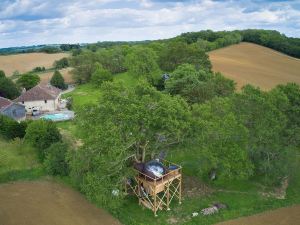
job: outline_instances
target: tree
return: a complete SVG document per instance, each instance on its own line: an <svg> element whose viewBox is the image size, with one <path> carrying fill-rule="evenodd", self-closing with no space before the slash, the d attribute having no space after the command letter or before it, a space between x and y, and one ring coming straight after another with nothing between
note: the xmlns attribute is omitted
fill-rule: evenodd
<svg viewBox="0 0 300 225"><path fill-rule="evenodd" d="M28 73L24 74L18 79L16 83L18 83L16 84L22 88L26 88L24 89L28 90L32 88L37 85L40 81L40 77L37 75L33 73Z"/></svg>
<svg viewBox="0 0 300 225"><path fill-rule="evenodd" d="M58 142L53 144L46 150L46 155L44 163L44 165L48 174L53 175L59 175L64 176L68 175L69 171L69 169L67 161L67 154L69 147L68 143L62 142Z"/></svg>
<svg viewBox="0 0 300 225"><path fill-rule="evenodd" d="M145 82L141 83L135 87L127 88L120 83L106 82L101 86L102 90L102 95L97 105L93 105L83 108L78 114L78 121L81 129L85 135L84 140L85 144L82 148L74 153L71 162L72 177L77 180L88 197L100 202L108 207L117 207L120 203L119 199L123 197L121 193L118 197L112 195L112 190L122 188L122 181L131 171L130 166L133 161L144 161L151 158L160 151L170 148L178 143L182 142L189 132L189 112L187 104L180 98L166 95L156 90Z"/></svg>
<svg viewBox="0 0 300 225"><path fill-rule="evenodd" d="M255 166L255 174L264 176L267 182L275 182L279 179L287 175L287 163L286 156L288 153L288 149L285 145L282 137L282 133L286 127L287 119L286 117L276 106L273 99L266 93L247 84L243 89L241 93L235 95L232 99L234 108L233 108L236 118L248 129L249 135L247 149L252 162Z"/></svg>
<svg viewBox="0 0 300 225"><path fill-rule="evenodd" d="M200 174L206 176L212 171L216 172L218 178L235 179L245 179L249 177L253 174L253 165L251 161L247 150L248 142L248 131L246 127L238 121L232 110L232 103L230 99L226 98L216 98L204 104L199 104L193 105L192 114L193 112L193 124L195 137L197 141L197 158L198 156L200 161L199 170Z"/></svg>
<svg viewBox="0 0 300 225"><path fill-rule="evenodd" d="M54 68L58 70L61 69L65 68L69 66L69 63L68 58L65 57L59 60L56 60L53 64Z"/></svg>
<svg viewBox="0 0 300 225"><path fill-rule="evenodd" d="M25 135L25 130L27 126L27 123L22 121L20 123L6 116L2 115L0 115L0 136L1 136L8 139L21 138L23 138Z"/></svg>
<svg viewBox="0 0 300 225"><path fill-rule="evenodd" d="M6 98L10 99L14 99L18 97L20 93L19 90L14 82L10 79L6 77L2 77L1 79L0 77L0 96Z"/></svg>
<svg viewBox="0 0 300 225"><path fill-rule="evenodd" d="M126 56L126 59L125 64L129 71L133 76L140 77L145 77L149 82L153 84L154 82L154 76L158 71L159 67L156 61L157 57L155 53L152 49L143 47L134 47L130 53Z"/></svg>
<svg viewBox="0 0 300 225"><path fill-rule="evenodd" d="M5 74L6 73L2 70L0 70L0 79L6 77Z"/></svg>
<svg viewBox="0 0 300 225"><path fill-rule="evenodd" d="M50 84L58 88L63 90L67 88L67 85L66 85L63 77L61 73L57 70L56 70L53 75L50 81Z"/></svg>
<svg viewBox="0 0 300 225"><path fill-rule="evenodd" d="M45 157L46 149L52 145L54 143L61 141L61 136L56 126L52 121L41 120L37 120L31 122L26 129L25 141L29 143L38 150L39 158L43 161Z"/></svg>
<svg viewBox="0 0 300 225"><path fill-rule="evenodd" d="M189 45L183 42L179 41L171 41L171 42L167 44L161 52L159 56L159 58L160 68L165 71L169 71L169 72L173 71L181 64L190 64L194 65L197 69L208 70L212 69L211 68L211 64L209 60L208 56L203 49L200 48L197 44L193 44Z"/></svg>
<svg viewBox="0 0 300 225"><path fill-rule="evenodd" d="M93 84L97 86L101 86L102 83L106 81L112 81L113 79L113 77L110 71L105 69L104 69L102 65L98 63L97 62L95 66L96 68L91 77L91 81Z"/></svg>
<svg viewBox="0 0 300 225"><path fill-rule="evenodd" d="M206 101L211 99L216 96L221 97L225 96L229 96L234 93L235 87L235 83L231 80L224 77L219 73L215 73L202 70L197 71L193 65L187 64L181 64L170 76L170 78L165 81L165 91L173 95L180 95L186 99L190 104L197 103L202 103Z"/></svg>

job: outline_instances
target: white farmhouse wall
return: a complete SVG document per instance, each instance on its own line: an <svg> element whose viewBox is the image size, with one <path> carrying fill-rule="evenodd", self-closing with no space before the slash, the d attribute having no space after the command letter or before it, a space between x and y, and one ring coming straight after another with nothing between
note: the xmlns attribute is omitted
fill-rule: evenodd
<svg viewBox="0 0 300 225"><path fill-rule="evenodd" d="M35 109L39 109L41 111L49 111L49 112L58 110L59 108L59 106L60 96L53 100L47 100L45 103L45 100L35 101L25 101L24 104L21 102L19 102L20 104L25 105L26 112L28 113L32 113L32 110Z"/></svg>

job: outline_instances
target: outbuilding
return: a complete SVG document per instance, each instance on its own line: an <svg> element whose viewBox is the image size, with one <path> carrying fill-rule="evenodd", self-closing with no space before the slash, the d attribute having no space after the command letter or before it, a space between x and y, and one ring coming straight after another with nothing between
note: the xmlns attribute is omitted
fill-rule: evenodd
<svg viewBox="0 0 300 225"><path fill-rule="evenodd" d="M26 116L26 113L25 106L14 102L8 99L1 97L0 98L0 114L5 115L15 120L20 121L25 120Z"/></svg>

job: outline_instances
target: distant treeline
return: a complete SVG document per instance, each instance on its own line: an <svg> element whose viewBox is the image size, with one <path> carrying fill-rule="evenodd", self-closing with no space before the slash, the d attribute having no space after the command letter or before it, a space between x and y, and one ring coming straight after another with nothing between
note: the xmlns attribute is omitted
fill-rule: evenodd
<svg viewBox="0 0 300 225"><path fill-rule="evenodd" d="M16 47L0 49L0 55L20 53L40 52L55 53L65 51L73 51L73 55L79 54L82 48L86 48L94 52L101 48L109 48L119 46L151 45L153 43L160 43L164 44L175 41L180 41L185 42L188 44L195 44L205 51L209 51L242 42L242 41L255 43L281 52L294 57L300 58L300 38L296 38L288 37L278 31L257 29L246 29L248 30L224 31L217 31L207 30L196 32L192 32L184 33L176 37L168 39L149 41L151 40L139 41L115 41L117 42L109 41L100 42L89 44L72 44L50 45L43 45L24 47Z"/></svg>
<svg viewBox="0 0 300 225"><path fill-rule="evenodd" d="M191 32L182 34L176 38L182 39L188 43L192 43L199 42L207 51L227 46L233 44L238 43L242 41L255 43L281 52L294 57L300 58L300 38L294 38L285 36L285 35L273 30L249 29L248 30L234 31L224 31L214 32L210 30L203 31L197 32Z"/></svg>
<svg viewBox="0 0 300 225"><path fill-rule="evenodd" d="M63 44L59 45L57 44L54 44L50 45L40 45L32 46L16 47L4 48L0 49L0 55L5 55L16 54L27 53L42 52L51 54L52 53L57 53L65 51L69 51L79 49L85 45L75 44Z"/></svg>

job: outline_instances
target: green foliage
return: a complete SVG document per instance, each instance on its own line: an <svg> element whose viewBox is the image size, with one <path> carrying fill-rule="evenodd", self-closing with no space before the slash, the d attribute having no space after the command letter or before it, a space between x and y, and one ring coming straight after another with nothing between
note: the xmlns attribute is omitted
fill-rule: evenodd
<svg viewBox="0 0 300 225"><path fill-rule="evenodd" d="M91 77L91 81L94 85L98 87L102 85L103 82L108 81L112 81L113 79L113 77L110 71L105 69L104 69L102 65L98 63L97 62L95 66L96 68Z"/></svg>
<svg viewBox="0 0 300 225"><path fill-rule="evenodd" d="M22 121L20 123L6 116L2 115L0 115L0 136L1 136L7 139L22 138L25 136L25 132L27 125L27 123Z"/></svg>
<svg viewBox="0 0 300 225"><path fill-rule="evenodd" d="M20 93L19 90L15 84L11 79L4 77L0 78L0 96L6 98L10 99L14 99L18 97Z"/></svg>
<svg viewBox="0 0 300 225"><path fill-rule="evenodd" d="M68 67L69 67L69 63L68 58L65 57L59 60L56 60L53 64L54 68L58 70L61 69Z"/></svg>
<svg viewBox="0 0 300 225"><path fill-rule="evenodd" d="M205 52L205 51L195 44L193 44L189 45L183 42L179 41L171 41L171 42L165 45L159 56L159 64L161 69L165 71L172 71L176 69L180 64L182 64L186 63L194 65L197 69L210 70L211 68L211 64L209 60L208 56Z"/></svg>
<svg viewBox="0 0 300 225"><path fill-rule="evenodd" d="M50 54L57 53L61 52L61 49L57 47L50 46L46 46L44 47L40 49L39 48L39 52L44 52Z"/></svg>
<svg viewBox="0 0 300 225"><path fill-rule="evenodd" d="M36 74L32 73L25 73L27 74L23 74L17 81L18 82L16 82L19 87L24 88L27 90L31 89L32 88L37 85L40 81L40 77Z"/></svg>
<svg viewBox="0 0 300 225"><path fill-rule="evenodd" d="M53 75L50 81L50 84L58 88L63 90L67 88L67 85L66 85L63 77L61 73L57 70L56 70Z"/></svg>
<svg viewBox="0 0 300 225"><path fill-rule="evenodd" d="M69 171L68 164L66 160L66 157L69 146L67 143L62 142L58 142L53 144L46 150L46 156L44 161L44 165L48 174L56 176L57 175L65 176L68 175Z"/></svg>
<svg viewBox="0 0 300 225"><path fill-rule="evenodd" d="M43 161L45 157L46 153L46 149L52 145L54 143L61 141L61 136L59 132L59 131L54 123L50 121L40 120L35 120L37 121L32 121L28 126L26 130L25 141L30 144L37 149L40 160Z"/></svg>
<svg viewBox="0 0 300 225"><path fill-rule="evenodd" d="M31 71L34 72L42 72L46 70L45 67L36 67Z"/></svg>
<svg viewBox="0 0 300 225"><path fill-rule="evenodd" d="M165 81L165 91L173 95L180 95L186 99L190 103L202 103L206 101L211 99L216 96L221 97L229 96L234 93L235 87L235 83L231 80L224 77L219 73L208 72L204 70L197 71L193 65L187 64L183 64L178 67L170 76L170 78Z"/></svg>
<svg viewBox="0 0 300 225"><path fill-rule="evenodd" d="M0 79L6 77L5 72L2 70L0 70Z"/></svg>
<svg viewBox="0 0 300 225"><path fill-rule="evenodd" d="M78 44L62 44L61 43L60 48L62 51L67 51L80 49L80 45Z"/></svg>
<svg viewBox="0 0 300 225"><path fill-rule="evenodd" d="M123 197L121 192L122 182L123 178L131 171L128 163L132 162L133 159L144 161L163 149L169 148L177 143L182 142L187 135L190 127L189 120L189 112L187 104L181 99L160 93L146 83L142 83L132 88L127 88L119 83L106 82L102 86L102 95L97 105L85 106L78 115L78 124L84 135L84 146L79 150L74 153L71 162L71 170L72 176L80 183L82 190L86 193L88 197L108 207L113 208L119 206ZM120 190L119 196L111 195L114 189Z"/></svg>
<svg viewBox="0 0 300 225"><path fill-rule="evenodd" d="M268 47L273 49L284 53L298 58L300 57L300 39L298 38L291 38L287 37L283 34L281 34L277 31L272 30L250 29L246 30L240 31L241 35L242 33L243 41L251 42Z"/></svg>
<svg viewBox="0 0 300 225"><path fill-rule="evenodd" d="M1 183L4 179L2 178L5 178L5 174L12 175L12 172L17 172L18 171L30 169L38 167L39 165L35 151L32 147L24 143L22 139L16 138L17 139L7 141L0 138L0 181ZM7 178L10 179L11 181L11 178Z"/></svg>
<svg viewBox="0 0 300 225"><path fill-rule="evenodd" d="M221 178L236 179L244 179L250 177L253 172L253 166L249 158L247 150L248 138L248 131L237 119L233 113L230 99L216 98L211 101L201 105L194 105L192 110L194 119L195 135L197 140L198 152L198 156L201 160L199 171L201 175L208 175L210 171L214 170L217 172L217 176Z"/></svg>
<svg viewBox="0 0 300 225"><path fill-rule="evenodd" d="M134 47L131 52L127 55L125 64L131 74L137 77L145 77L149 82L153 84L154 82L154 75L158 73L158 69L159 69L157 62L156 63L157 58L156 54L153 50L149 48L139 47Z"/></svg>

